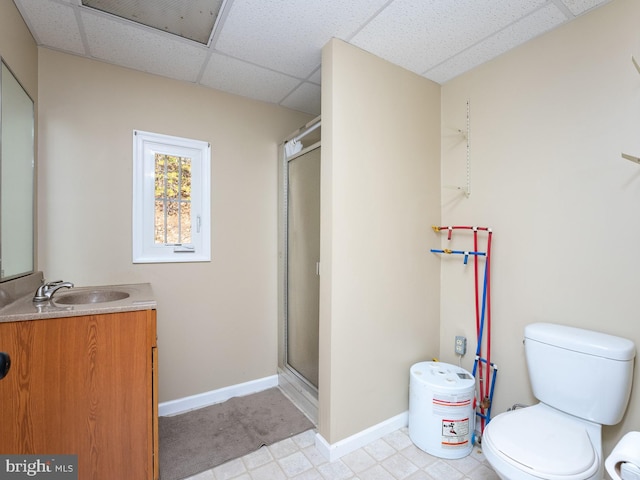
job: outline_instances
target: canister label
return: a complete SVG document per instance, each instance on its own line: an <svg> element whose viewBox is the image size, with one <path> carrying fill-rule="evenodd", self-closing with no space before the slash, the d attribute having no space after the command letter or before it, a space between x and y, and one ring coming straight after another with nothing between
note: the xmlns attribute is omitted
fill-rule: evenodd
<svg viewBox="0 0 640 480"><path fill-rule="evenodd" d="M455 395L437 394L433 396L433 414L441 417L441 446L445 448L463 448L468 447L470 440L470 420L469 416L472 412L472 408L471 404L473 391Z"/></svg>
<svg viewBox="0 0 640 480"><path fill-rule="evenodd" d="M450 447L454 448L465 447L469 444L469 435L470 431L469 424L469 418L462 419L453 420L445 419L442 420L442 438L441 443L443 447Z"/></svg>

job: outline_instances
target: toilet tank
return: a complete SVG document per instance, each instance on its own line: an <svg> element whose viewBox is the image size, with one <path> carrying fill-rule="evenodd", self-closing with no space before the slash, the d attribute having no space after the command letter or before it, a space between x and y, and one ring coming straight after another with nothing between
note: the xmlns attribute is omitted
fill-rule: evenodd
<svg viewBox="0 0 640 480"><path fill-rule="evenodd" d="M632 387L633 363L636 349L634 343L628 339L588 330L561 325L546 323L536 323L525 326L524 335L525 355L534 396L543 403L570 414L599 424L612 425L619 423L626 409Z"/></svg>

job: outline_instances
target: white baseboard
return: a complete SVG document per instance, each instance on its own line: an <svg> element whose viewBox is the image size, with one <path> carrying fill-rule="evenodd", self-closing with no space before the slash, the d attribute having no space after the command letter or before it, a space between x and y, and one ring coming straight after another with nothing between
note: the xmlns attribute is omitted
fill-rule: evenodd
<svg viewBox="0 0 640 480"><path fill-rule="evenodd" d="M408 411L407 411L382 422L335 443L330 444L317 432L315 442L316 447L325 458L331 462L336 460L347 454L352 452L392 432L408 425Z"/></svg>
<svg viewBox="0 0 640 480"><path fill-rule="evenodd" d="M158 412L159 416L167 416L174 415L199 408L223 402L233 397L248 395L272 388L278 386L278 375L271 376L202 393L166 402L163 402L158 405Z"/></svg>

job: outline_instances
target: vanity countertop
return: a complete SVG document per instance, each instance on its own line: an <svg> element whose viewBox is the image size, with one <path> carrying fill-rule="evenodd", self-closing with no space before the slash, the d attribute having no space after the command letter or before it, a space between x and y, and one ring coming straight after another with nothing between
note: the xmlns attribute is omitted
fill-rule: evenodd
<svg viewBox="0 0 640 480"><path fill-rule="evenodd" d="M156 309L156 301L150 284L146 283L139 284L115 285L83 287L77 287L70 289L62 289L55 293L52 300L38 305L33 303L33 292L20 298L0 309L0 322L9 322L89 315ZM93 303L66 305L61 303L57 303L55 299L63 299L66 294L97 291L112 290L129 293L128 297L124 299L99 303Z"/></svg>

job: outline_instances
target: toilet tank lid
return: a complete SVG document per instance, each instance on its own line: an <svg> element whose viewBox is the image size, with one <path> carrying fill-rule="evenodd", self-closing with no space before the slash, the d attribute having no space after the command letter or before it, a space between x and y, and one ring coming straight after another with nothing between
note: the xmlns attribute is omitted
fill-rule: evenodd
<svg viewBox="0 0 640 480"><path fill-rule="evenodd" d="M628 339L594 331L562 325L547 323L534 323L526 326L524 332L525 340L531 340L582 353L615 360L627 361L634 358L636 351L634 343Z"/></svg>

